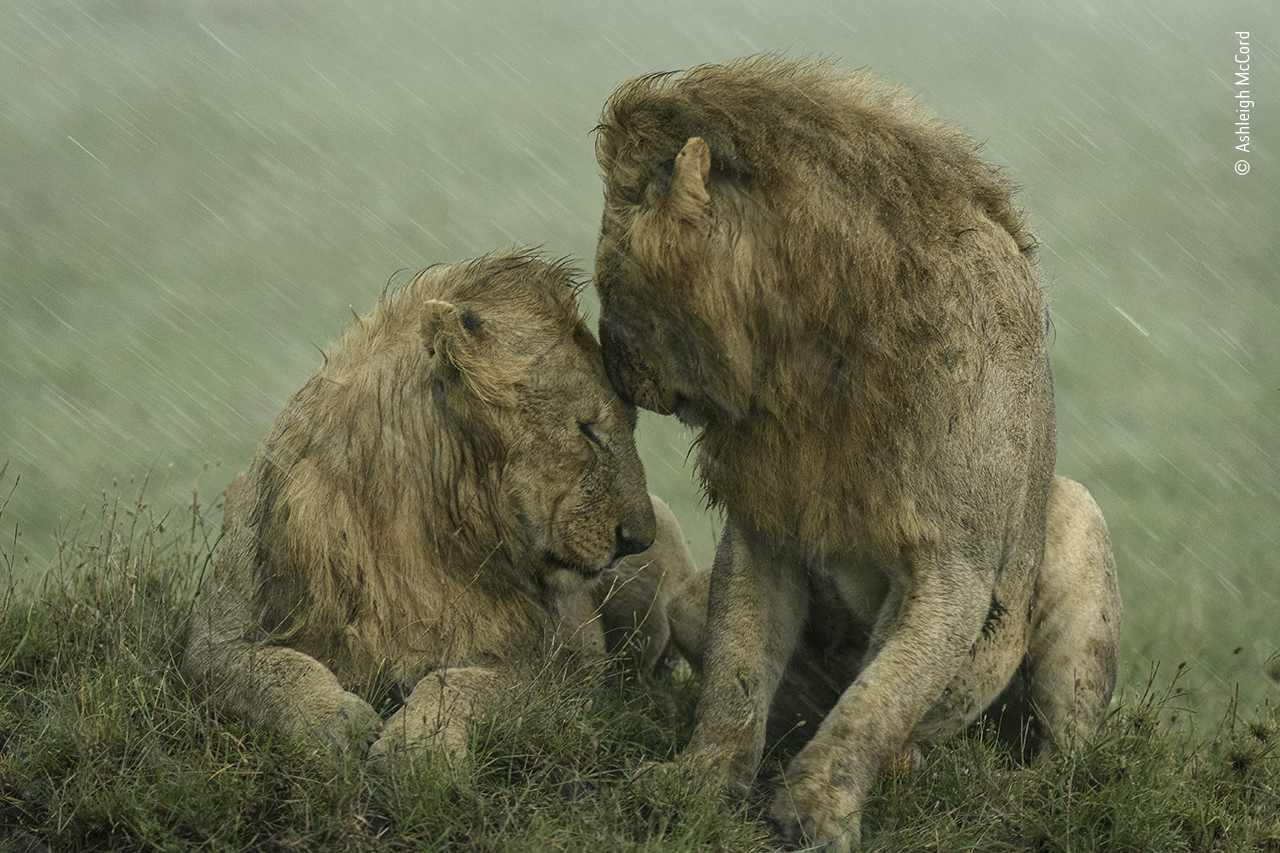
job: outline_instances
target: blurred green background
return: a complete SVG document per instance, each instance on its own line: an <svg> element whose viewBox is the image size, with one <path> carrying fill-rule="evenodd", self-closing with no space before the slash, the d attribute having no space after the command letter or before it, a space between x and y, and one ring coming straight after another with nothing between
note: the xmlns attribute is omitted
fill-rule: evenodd
<svg viewBox="0 0 1280 853"><path fill-rule="evenodd" d="M425 266L525 244L590 265L602 202L590 132L611 89L633 75L765 51L832 56L895 79L971 132L1025 189L1052 297L1061 471L1091 488L1111 524L1126 605L1123 679L1140 687L1154 661L1167 673L1186 660L1195 700L1219 705L1237 690L1244 706L1277 700L1262 665L1280 646L1280 181L1280 64L1276 52L1280 15L1271 1L1138 3L747 2L494 2L294 0L0 0L0 464L9 463L2 490L21 480L1 520L7 538L17 531L33 577L84 518L96 525L103 494L153 472L147 495L154 507L209 503L249 458L287 396L304 382L352 312L368 311L388 280ZM719 519L704 512L685 459L690 437L674 422L646 416L638 433L652 489L671 500L703 566L709 565ZM1249 31L1254 142L1248 156L1234 150L1237 31Z"/></svg>

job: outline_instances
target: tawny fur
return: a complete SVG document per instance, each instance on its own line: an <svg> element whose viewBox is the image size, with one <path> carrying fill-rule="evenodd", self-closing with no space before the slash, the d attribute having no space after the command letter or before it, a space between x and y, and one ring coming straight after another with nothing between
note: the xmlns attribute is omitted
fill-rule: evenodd
<svg viewBox="0 0 1280 853"><path fill-rule="evenodd" d="M711 577L702 687L693 739L679 762L685 771L742 792L757 770L775 692L786 673L814 684L828 676L827 716L779 783L772 813L787 836L845 849L859 844L861 806L881 767L908 742L959 732L1001 695L1022 664L1033 686L1077 671L1084 695L1042 720L1052 738L1095 726L1110 700L1120 608L1107 554L1088 561L1087 607L1073 609L1039 593L1056 441L1052 382L1046 349L1047 308L1035 268L1035 243L1005 177L977 155L973 141L875 77L821 63L755 58L640 78L620 86L605 107L596 143L606 199L594 279L602 304L600 336L610 377L623 396L699 428L698 467L708 495L728 516ZM1071 652L1039 658L1041 626L1065 622Z"/></svg>
<svg viewBox="0 0 1280 853"><path fill-rule="evenodd" d="M432 746L456 763L464 758L472 716L484 713L508 690L566 649L604 655L609 628L613 646L652 668L674 635L663 607L694 569L678 525L663 503L647 494L633 439L635 408L618 400L604 373L599 348L578 313L573 272L521 251L425 270L356 321L326 356L324 365L287 403L247 471L229 488L222 541L189 641L183 669L218 708L275 731L312 736L343 750L372 743L374 756L403 747ZM387 733L374 706L401 707L386 723Z"/></svg>

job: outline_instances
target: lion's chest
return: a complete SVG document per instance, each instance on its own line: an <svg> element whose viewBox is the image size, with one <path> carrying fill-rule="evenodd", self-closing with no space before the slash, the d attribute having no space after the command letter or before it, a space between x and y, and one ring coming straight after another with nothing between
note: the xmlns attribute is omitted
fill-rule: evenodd
<svg viewBox="0 0 1280 853"><path fill-rule="evenodd" d="M887 453L871 453L860 435L834 434L815 442L769 438L763 441L736 438L702 441L698 462L709 497L730 515L782 542L796 543L803 552L816 557L841 559L868 545L893 552L906 542L926 538L934 532L922 521L910 479L902 476L902 464Z"/></svg>

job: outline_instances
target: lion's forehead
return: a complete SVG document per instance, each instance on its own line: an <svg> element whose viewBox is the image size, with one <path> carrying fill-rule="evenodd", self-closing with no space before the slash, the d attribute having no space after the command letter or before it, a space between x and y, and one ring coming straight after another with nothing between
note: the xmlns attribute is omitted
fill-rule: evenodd
<svg viewBox="0 0 1280 853"><path fill-rule="evenodd" d="M525 419L541 423L562 425L577 430L577 423L600 424L612 428L616 422L620 428L627 428L626 419L621 411L623 405L600 371L583 369L579 366L560 371L535 371L518 391Z"/></svg>

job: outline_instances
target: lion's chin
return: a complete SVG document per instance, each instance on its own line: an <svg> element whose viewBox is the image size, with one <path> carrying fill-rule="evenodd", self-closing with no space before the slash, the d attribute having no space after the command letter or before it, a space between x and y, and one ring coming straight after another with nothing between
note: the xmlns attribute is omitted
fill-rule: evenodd
<svg viewBox="0 0 1280 853"><path fill-rule="evenodd" d="M651 381L645 381L632 395L635 405L664 416L676 414L679 401L676 394L668 392L660 392Z"/></svg>
<svg viewBox="0 0 1280 853"><path fill-rule="evenodd" d="M558 591L569 593L575 592L598 578L607 566L596 568L564 560L548 551L545 555L546 570L544 575L545 583Z"/></svg>
<svg viewBox="0 0 1280 853"><path fill-rule="evenodd" d="M543 584L556 598L563 599L577 595L589 587L602 573L579 570L575 568L551 568L543 577Z"/></svg>

